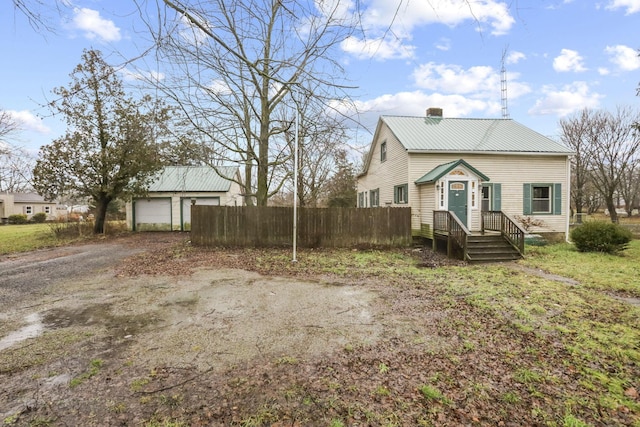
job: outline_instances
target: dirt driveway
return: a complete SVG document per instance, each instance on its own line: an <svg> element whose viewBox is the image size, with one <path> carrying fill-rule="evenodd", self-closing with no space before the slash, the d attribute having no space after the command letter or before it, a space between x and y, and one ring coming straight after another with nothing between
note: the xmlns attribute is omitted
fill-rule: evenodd
<svg viewBox="0 0 640 427"><path fill-rule="evenodd" d="M372 289L320 278L306 279L270 277L236 268L198 268L191 274L130 275L117 270L126 258L144 253L161 254L185 239L185 235L153 233L102 242L34 252L0 259L0 302L3 308L0 317L0 419L18 422L32 411L54 412L51 418L64 420L68 415L62 407L76 401L96 399L90 387L84 394L81 387L92 377L110 368L148 374L159 367L196 372L223 372L233 367L262 360L289 363L376 342L386 329L379 316L379 296ZM93 410L96 425L141 422L143 414L118 409L118 400L100 401ZM166 267L160 258L157 266L140 264L139 269L161 270ZM130 391L132 378L125 378L121 386ZM42 411L47 402L54 402L49 410Z"/></svg>
<svg viewBox="0 0 640 427"><path fill-rule="evenodd" d="M190 246L187 233L143 233L93 243L0 258L0 422L6 426L123 426L160 427L209 426L334 426L478 426L577 425L566 422L566 396L591 404L571 408L592 425L634 425L632 410L596 410L601 395L574 386L582 379L576 369L562 369L571 356L551 328L541 327L540 333L525 330L511 313L495 312L461 288L451 293L452 285L465 286L482 267L462 267L429 251L393 251L301 250L294 265L289 251L262 249L203 249ZM530 271L495 266L496 290L507 286L515 275L533 276ZM530 280L558 280L536 276ZM562 281L571 290L577 285Z"/></svg>

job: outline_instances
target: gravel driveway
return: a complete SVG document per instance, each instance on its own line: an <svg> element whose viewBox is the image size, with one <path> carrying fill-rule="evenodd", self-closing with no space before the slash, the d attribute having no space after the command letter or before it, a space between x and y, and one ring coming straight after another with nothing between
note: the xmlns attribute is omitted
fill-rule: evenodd
<svg viewBox="0 0 640 427"><path fill-rule="evenodd" d="M112 242L96 243L41 250L27 253L0 257L0 305L14 305L25 297L32 298L37 295L45 287L58 281L84 276L115 265L123 259L144 250L122 242Z"/></svg>
<svg viewBox="0 0 640 427"><path fill-rule="evenodd" d="M118 366L143 372L158 366L169 366L173 368L221 371L231 366L262 358L290 360L315 356L341 348L375 341L384 328L377 320L374 305L377 294L361 287L321 280L269 277L235 268L198 268L188 274L166 275L146 274L130 277L119 274L116 267L130 257L147 252L165 253L187 238L182 234L147 233L108 241L38 251L0 259L0 379L0 419L19 415L40 402L78 398L78 389L68 387L74 380L83 376L96 360L113 368Z"/></svg>

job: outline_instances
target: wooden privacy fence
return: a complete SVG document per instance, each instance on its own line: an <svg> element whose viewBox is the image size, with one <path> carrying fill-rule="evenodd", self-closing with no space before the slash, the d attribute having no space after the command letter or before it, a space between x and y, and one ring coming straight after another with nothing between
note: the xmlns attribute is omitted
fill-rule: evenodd
<svg viewBox="0 0 640 427"><path fill-rule="evenodd" d="M410 208L297 208L297 244L302 247L343 247L366 246L409 246L412 241ZM293 207L246 207L193 205L191 209L191 240L195 245L208 246L234 246L243 247L288 246L293 244Z"/></svg>

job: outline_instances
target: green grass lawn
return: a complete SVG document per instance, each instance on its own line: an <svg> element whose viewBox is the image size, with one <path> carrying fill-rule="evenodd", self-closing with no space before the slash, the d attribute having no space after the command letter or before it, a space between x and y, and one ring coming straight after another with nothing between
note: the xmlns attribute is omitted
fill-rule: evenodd
<svg viewBox="0 0 640 427"><path fill-rule="evenodd" d="M93 237L90 223L69 223L50 223L34 224L12 225L4 225L0 226L0 255L29 251L68 244L75 241L82 240Z"/></svg>
<svg viewBox="0 0 640 427"><path fill-rule="evenodd" d="M59 242L48 224L26 224L22 225L6 225L0 226L0 255L16 252L22 252L46 247L57 246Z"/></svg>
<svg viewBox="0 0 640 427"><path fill-rule="evenodd" d="M298 269L348 277L359 276L366 280L384 277L391 282L415 281L418 285L439 288L442 304L461 314L467 311L477 323L451 318L457 336L464 337L465 351L480 352L490 339L483 333L489 318L511 331L513 342L500 343L512 368L511 372L504 374L513 377L515 394L507 405L524 405L517 401L537 402L531 417L540 425L559 426L586 426L595 424L640 426L640 323L640 281L638 277L640 261L640 240L633 240L627 250L617 255L598 253L580 253L570 244L526 247L526 258L516 263L534 270L521 270L512 263L419 269L411 258L394 252L379 251L316 253L301 253L297 264L291 268L286 256L281 260L269 254L260 261L271 270ZM574 281L561 280L535 271L548 273ZM572 383L562 383L561 378L573 377ZM518 347L518 343L527 343L526 347Z"/></svg>

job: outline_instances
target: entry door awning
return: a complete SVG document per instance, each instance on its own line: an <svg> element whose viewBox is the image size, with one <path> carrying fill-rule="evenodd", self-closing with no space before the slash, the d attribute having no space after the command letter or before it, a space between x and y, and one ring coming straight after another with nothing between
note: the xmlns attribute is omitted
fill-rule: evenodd
<svg viewBox="0 0 640 427"><path fill-rule="evenodd" d="M439 165L417 180L415 182L416 185L432 184L457 167L462 166L477 176L483 181L490 181L490 178L479 171L462 159L457 160Z"/></svg>

